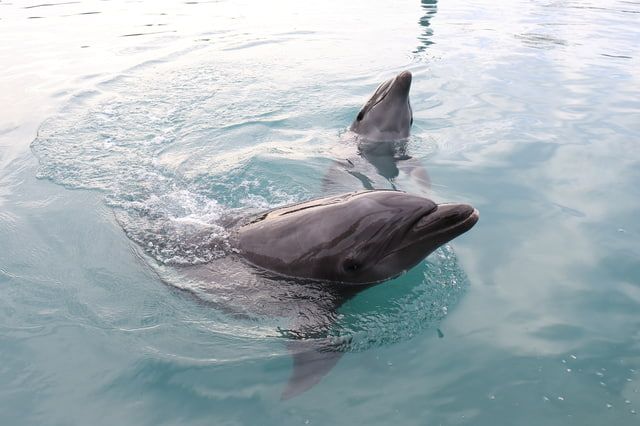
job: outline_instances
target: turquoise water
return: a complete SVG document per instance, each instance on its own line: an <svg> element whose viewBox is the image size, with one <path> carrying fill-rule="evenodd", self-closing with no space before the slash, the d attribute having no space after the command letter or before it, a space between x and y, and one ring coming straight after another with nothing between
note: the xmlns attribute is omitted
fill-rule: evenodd
<svg viewBox="0 0 640 426"><path fill-rule="evenodd" d="M577 424L638 424L640 407L640 224L640 3L630 1L544 2L435 1L367 2L96 2L0 2L0 368L0 424L417 424ZM281 335L282 319L266 317L238 319L203 301L189 284L165 279L179 265L211 261L228 251L225 221L228 216L321 196L333 160L356 153L345 129L378 83L405 68L413 71L412 103L415 120L407 150L427 168L432 185L427 195L439 201L468 201L482 212L478 225L401 278L362 293L342 307L335 333L353 337L347 352L318 385L292 400L279 400L293 365ZM415 193L412 182L400 175L392 184ZM340 187L360 189L360 182L345 175ZM378 187L392 186L385 178L373 176Z"/></svg>

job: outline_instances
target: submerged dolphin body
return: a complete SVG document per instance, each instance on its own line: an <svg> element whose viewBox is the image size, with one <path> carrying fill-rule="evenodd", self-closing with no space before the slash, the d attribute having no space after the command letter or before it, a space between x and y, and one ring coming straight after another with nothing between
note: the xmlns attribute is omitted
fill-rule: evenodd
<svg viewBox="0 0 640 426"><path fill-rule="evenodd" d="M228 311L240 314L285 317L291 325L282 335L289 338L287 346L293 355L294 371L282 396L286 399L303 392L319 381L336 363L341 356L340 343L328 338L329 332L337 317L337 308L360 291L401 274L416 265L437 248L473 227L478 219L478 211L466 204L436 204L428 199L397 191L376 190L350 193L313 200L268 211L236 226L233 231L234 254L208 264L180 267L178 272L182 278L202 283L199 287L215 303Z"/></svg>

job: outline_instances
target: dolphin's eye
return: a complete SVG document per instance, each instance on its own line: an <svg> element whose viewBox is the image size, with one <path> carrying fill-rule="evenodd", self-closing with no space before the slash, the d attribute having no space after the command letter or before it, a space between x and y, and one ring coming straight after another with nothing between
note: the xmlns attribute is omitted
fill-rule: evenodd
<svg viewBox="0 0 640 426"><path fill-rule="evenodd" d="M361 266L358 262L353 259L349 258L344 261L343 266L344 270L348 272L355 272L359 270Z"/></svg>
<svg viewBox="0 0 640 426"><path fill-rule="evenodd" d="M363 119L364 115L364 110L361 110L358 114L356 118L357 121L361 121Z"/></svg>

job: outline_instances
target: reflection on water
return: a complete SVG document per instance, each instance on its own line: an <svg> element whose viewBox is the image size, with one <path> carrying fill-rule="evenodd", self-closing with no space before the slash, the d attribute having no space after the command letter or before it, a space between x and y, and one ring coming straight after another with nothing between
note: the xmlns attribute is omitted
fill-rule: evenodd
<svg viewBox="0 0 640 426"><path fill-rule="evenodd" d="M522 40L524 44L531 47L535 47L545 49L550 49L559 46L563 46L567 45L567 42L551 35L542 34L538 33L526 33L522 34L517 34L516 37Z"/></svg>
<svg viewBox="0 0 640 426"><path fill-rule="evenodd" d="M434 43L433 38L433 29L431 26L431 21L437 11L437 0L421 0L421 5L424 15L420 18L419 23L422 27L422 34L417 38L422 42L413 53L419 53L425 51L428 47Z"/></svg>
<svg viewBox="0 0 640 426"><path fill-rule="evenodd" d="M25 6L24 9L31 9L45 7L58 6L62 5L75 4L79 4L80 2L78 1L76 2L66 2L50 3L38 4L29 6Z"/></svg>

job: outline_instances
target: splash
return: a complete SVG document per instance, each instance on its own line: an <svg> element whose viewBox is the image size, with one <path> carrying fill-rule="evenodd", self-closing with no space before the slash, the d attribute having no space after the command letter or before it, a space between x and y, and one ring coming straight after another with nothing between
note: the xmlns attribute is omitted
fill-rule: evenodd
<svg viewBox="0 0 640 426"><path fill-rule="evenodd" d="M171 69L160 63L122 75L99 85L95 90L78 93L63 110L42 125L32 148L40 163L37 176L71 188L97 190L103 193L106 204L113 208L117 219L128 236L156 261L162 264L185 265L203 263L225 256L230 251L229 238L225 225L233 211L228 207L267 208L298 200L306 191L303 186L290 182L293 191L284 191L276 173L272 178L260 168L269 168L268 154L274 147L260 141L248 146L241 135L259 123L277 118L276 105L263 102L249 102L233 90L244 83L240 78L251 79L251 75L240 77L231 75L232 71L205 65L197 68Z"/></svg>

